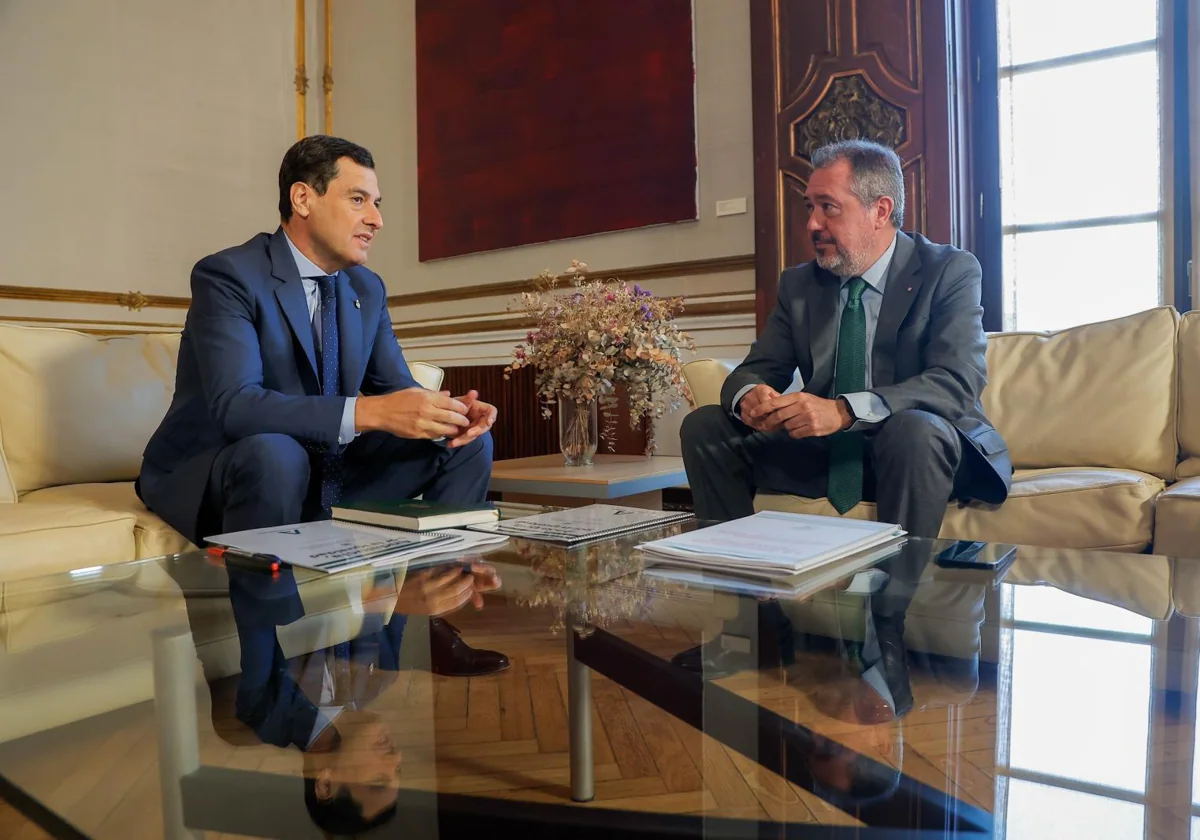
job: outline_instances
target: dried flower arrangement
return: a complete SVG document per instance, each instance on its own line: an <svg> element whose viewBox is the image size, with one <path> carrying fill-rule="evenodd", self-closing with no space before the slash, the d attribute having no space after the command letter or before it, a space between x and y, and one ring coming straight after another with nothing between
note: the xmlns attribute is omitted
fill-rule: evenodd
<svg viewBox="0 0 1200 840"><path fill-rule="evenodd" d="M615 441L616 387L622 384L629 403L631 425L635 428L643 418L660 418L691 397L681 373L681 351L695 349L694 341L673 320L683 309L682 298L658 298L638 285L629 286L618 278L590 279L587 264L574 259L566 272L573 285L560 290L561 277L545 269L538 277L535 291L522 294L516 301L534 323L525 340L514 349L514 360L505 372L506 379L516 369L532 366L537 370L536 380L545 418L552 417L551 406L561 400L575 403L581 413L598 403L607 418L600 436L610 445ZM653 433L648 436L646 455L655 451Z"/></svg>

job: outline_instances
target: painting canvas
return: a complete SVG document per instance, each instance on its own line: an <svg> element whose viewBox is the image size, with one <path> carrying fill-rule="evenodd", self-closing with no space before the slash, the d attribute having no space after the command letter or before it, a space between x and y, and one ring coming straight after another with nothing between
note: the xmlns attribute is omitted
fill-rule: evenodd
<svg viewBox="0 0 1200 840"><path fill-rule="evenodd" d="M697 170L692 3L688 0L416 0L419 253L422 261L607 232L697 219Z"/></svg>

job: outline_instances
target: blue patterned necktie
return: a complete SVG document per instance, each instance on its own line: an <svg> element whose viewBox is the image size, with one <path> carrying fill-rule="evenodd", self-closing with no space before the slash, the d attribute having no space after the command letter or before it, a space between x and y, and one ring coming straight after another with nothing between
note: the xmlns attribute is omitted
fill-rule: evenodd
<svg viewBox="0 0 1200 840"><path fill-rule="evenodd" d="M320 340L318 344L322 392L323 396L340 396L339 351L336 286L337 275L316 277L321 300L320 317ZM336 449L322 454L321 469L320 504L323 511L328 514L332 507L341 499L343 466L341 454Z"/></svg>
<svg viewBox="0 0 1200 840"><path fill-rule="evenodd" d="M866 317L861 298L866 288L865 279L855 276L848 283L848 300L841 317L838 338L833 396L866 391ZM827 498L839 514L844 514L861 501L863 496L863 462L864 446L861 432L842 431L834 434L830 440L830 458Z"/></svg>

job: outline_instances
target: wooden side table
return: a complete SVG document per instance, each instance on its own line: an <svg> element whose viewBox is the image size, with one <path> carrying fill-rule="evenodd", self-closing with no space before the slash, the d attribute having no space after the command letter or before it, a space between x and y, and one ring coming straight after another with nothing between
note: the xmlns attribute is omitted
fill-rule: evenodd
<svg viewBox="0 0 1200 840"><path fill-rule="evenodd" d="M567 507L573 507L608 501L623 505L662 510L662 489L686 485L686 475L682 458L671 456L645 456L597 454L593 466L567 467L561 454L498 461L494 463L489 489L500 493L504 502L520 502Z"/></svg>

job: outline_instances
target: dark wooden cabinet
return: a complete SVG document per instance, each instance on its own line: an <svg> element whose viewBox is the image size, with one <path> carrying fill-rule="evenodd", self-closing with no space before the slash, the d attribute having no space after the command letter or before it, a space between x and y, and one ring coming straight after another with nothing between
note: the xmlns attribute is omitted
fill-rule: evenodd
<svg viewBox="0 0 1200 840"><path fill-rule="evenodd" d="M958 199L961 165L954 91L957 66L951 34L955 29L953 0L749 0L751 13L755 178L757 322L760 329L775 302L780 269L813 259L803 195L811 172L810 153L822 145L840 139L865 138L895 147L902 161L906 187L905 230L922 232L936 241L958 243L962 202Z"/></svg>

